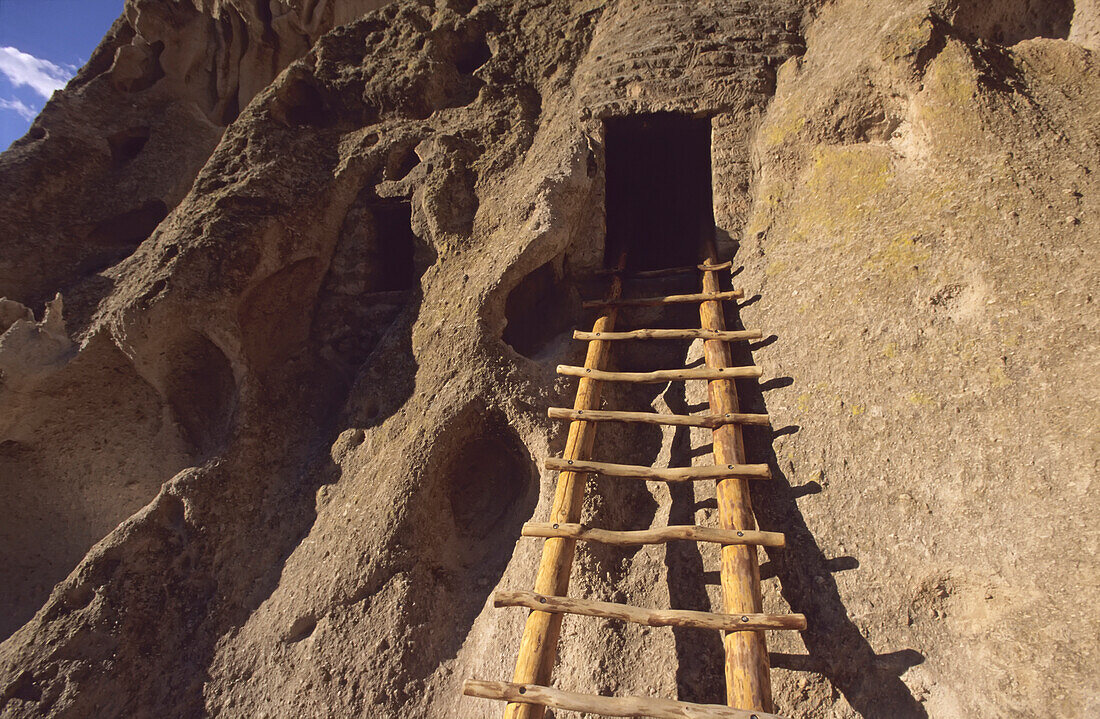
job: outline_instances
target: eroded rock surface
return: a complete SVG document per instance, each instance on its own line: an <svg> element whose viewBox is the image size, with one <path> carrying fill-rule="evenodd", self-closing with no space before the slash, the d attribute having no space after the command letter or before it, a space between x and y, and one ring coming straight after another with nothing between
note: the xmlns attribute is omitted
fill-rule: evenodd
<svg viewBox="0 0 1100 719"><path fill-rule="evenodd" d="M777 433L749 432L750 461L770 461L777 478L755 494L762 526L789 536L764 566L767 609L807 613L810 631L771 638L778 709L794 717L1092 716L1097 710L1097 527L1097 315L1100 95L1094 4L987 2L517 2L161 2L132 0L91 61L0 162L0 474L0 617L0 717L482 716L500 706L459 696L463 678L510 679L524 613L486 607L493 588L530 588L540 543L517 538L523 521L546 517L555 479L537 460L561 451L565 428L545 420L545 406L571 403L574 385L554 375L555 364L584 359L568 331L589 322L579 300L602 292L605 118L673 111L711 116L715 222L751 299L729 316L776 337L739 350L765 368L765 382L741 387L747 409L772 413ZM720 643L714 634L567 619L555 683L574 690L723 702ZM626 550L581 546L571 593L646 606L717 609L717 552L670 544ZM613 528L716 521L712 489L592 479L584 520ZM607 426L596 441L601 459L642 464L708 463L707 434ZM700 387L609 388L608 407L696 412ZM652 370L697 360L700 347L676 343L624 349L620 367ZM690 311L624 316L631 326L693 326ZM649 289L692 291L668 281Z"/></svg>

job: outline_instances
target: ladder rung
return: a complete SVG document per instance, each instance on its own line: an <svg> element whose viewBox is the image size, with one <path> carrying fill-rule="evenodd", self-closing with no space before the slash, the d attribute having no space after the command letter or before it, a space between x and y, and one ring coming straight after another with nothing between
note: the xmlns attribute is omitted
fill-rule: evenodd
<svg viewBox="0 0 1100 719"><path fill-rule="evenodd" d="M783 719L778 715L757 710L743 710L719 705L682 702L659 698L630 696L624 697L613 697L575 693L538 685L476 680L466 680L463 686L463 695L480 698L539 705L563 710L617 717L650 717L661 719Z"/></svg>
<svg viewBox="0 0 1100 719"><path fill-rule="evenodd" d="M691 610L657 610L607 602L558 596L549 596L527 591L497 591L493 593L494 607L519 606L545 612L580 615L619 620L649 626L687 627L725 631L743 631L768 629L791 630L806 630L806 620L803 614L776 615L760 614L721 614Z"/></svg>
<svg viewBox="0 0 1100 719"><path fill-rule="evenodd" d="M676 369L647 372L620 372L606 371L577 366L559 365L556 372L563 376L586 377L594 380L639 383L660 383L672 381L733 379L738 378L759 378L762 374L762 368L755 366L741 366L720 368Z"/></svg>
<svg viewBox="0 0 1100 719"><path fill-rule="evenodd" d="M688 266L641 271L634 271L628 272L618 268L598 270L595 274L601 276L620 274L625 278L635 278L639 279L654 278L707 270L712 271L718 271L732 268L732 260L712 265L701 264L694 266Z"/></svg>
<svg viewBox="0 0 1100 719"><path fill-rule="evenodd" d="M543 463L545 468L560 471L595 472L609 476L644 478L670 482L731 478L736 477L770 479L772 474L767 464L731 464L716 466L665 468L557 458L547 458Z"/></svg>
<svg viewBox="0 0 1100 719"><path fill-rule="evenodd" d="M611 300L598 300L586 301L582 304L584 309L633 306L656 306L670 304L738 299L743 297L743 290L734 290L714 293L705 293L674 295L658 297L634 298Z"/></svg>
<svg viewBox="0 0 1100 719"><path fill-rule="evenodd" d="M723 331L699 329L640 329L631 331L615 332L596 332L574 331L573 338L579 340L620 340L643 339L715 339L725 341L737 341L757 339L762 338L762 332L758 330Z"/></svg>
<svg viewBox="0 0 1100 719"><path fill-rule="evenodd" d="M551 407L548 411L548 416L553 419L593 421L635 422L650 424L715 428L728 424L771 426L770 419L766 414L731 413L722 415L681 415L640 412L597 410L575 410Z"/></svg>
<svg viewBox="0 0 1100 719"><path fill-rule="evenodd" d="M538 523L530 522L523 525L521 535L527 537L558 537L618 546L631 546L645 544L661 544L676 540L682 540L730 545L751 545L771 547L785 547L785 536L781 533L752 530L729 530L692 525L674 525L644 530L615 531L588 527L577 523Z"/></svg>

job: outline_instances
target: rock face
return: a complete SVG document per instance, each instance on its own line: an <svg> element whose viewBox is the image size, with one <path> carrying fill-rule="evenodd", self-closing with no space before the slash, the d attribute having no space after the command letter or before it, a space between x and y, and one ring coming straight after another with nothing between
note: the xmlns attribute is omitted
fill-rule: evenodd
<svg viewBox="0 0 1100 719"><path fill-rule="evenodd" d="M750 461L771 462L776 478L755 494L762 528L786 532L789 546L766 557L766 608L807 614L807 633L770 636L778 709L796 717L1094 716L1098 710L1098 494L1097 227L1100 222L1100 63L1095 2L720 1L422 2L132 1L86 67L0 161L0 534L0 717L490 716L501 707L458 694L463 678L510 679L524 613L485 606L493 588L530 589L540 543L518 537L521 523L546 516L555 479L537 460L562 451L564 428L545 420L545 406L569 404L575 387L552 370L584 355L568 331L589 322L579 298L600 294L604 244L605 120L662 111L710 117L714 218L750 298L729 317L775 336L743 350L742 361L762 364L766 381L741 387L747 409L771 413L777 432L747 432ZM555 683L569 690L723 702L720 643L715 634L567 618ZM570 593L649 607L717 608L716 552L671 544L626 551L583 545ZM614 528L715 521L712 488L590 480L585 521ZM639 463L708 463L706 434L601 426L596 451L603 460ZM605 402L618 409L699 410L700 387L609 389ZM671 344L621 351L620 367L647 369L695 360L700 347ZM630 315L625 325L696 326L690 312Z"/></svg>

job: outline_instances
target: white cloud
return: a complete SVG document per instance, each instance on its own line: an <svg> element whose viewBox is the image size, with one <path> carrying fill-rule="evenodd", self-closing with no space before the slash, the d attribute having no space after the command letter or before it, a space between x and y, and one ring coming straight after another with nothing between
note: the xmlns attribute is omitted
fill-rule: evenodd
<svg viewBox="0 0 1100 719"><path fill-rule="evenodd" d="M37 114L37 110L16 98L8 99L0 98L0 110L9 110L14 112L25 120L30 121L34 119Z"/></svg>
<svg viewBox="0 0 1100 719"><path fill-rule="evenodd" d="M71 70L11 47L0 47L0 72L8 78L14 86L26 85L47 100L55 90L62 88L73 75Z"/></svg>

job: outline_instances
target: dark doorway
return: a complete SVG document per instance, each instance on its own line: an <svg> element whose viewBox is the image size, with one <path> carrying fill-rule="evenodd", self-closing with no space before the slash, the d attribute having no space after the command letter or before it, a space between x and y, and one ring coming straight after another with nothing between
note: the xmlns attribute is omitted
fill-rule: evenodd
<svg viewBox="0 0 1100 719"><path fill-rule="evenodd" d="M605 125L607 238L605 264L613 267L622 251L626 251L628 269L645 270L691 265L699 260L703 239L714 232L711 186L710 146L710 120L671 113L609 118Z"/></svg>
<svg viewBox="0 0 1100 719"><path fill-rule="evenodd" d="M407 201L383 201L371 208L375 222L375 234L373 246L368 248L367 257L363 258L367 266L375 268L370 286L371 291L396 291L413 289L419 277L414 261L415 249L418 239L412 230L411 207Z"/></svg>

